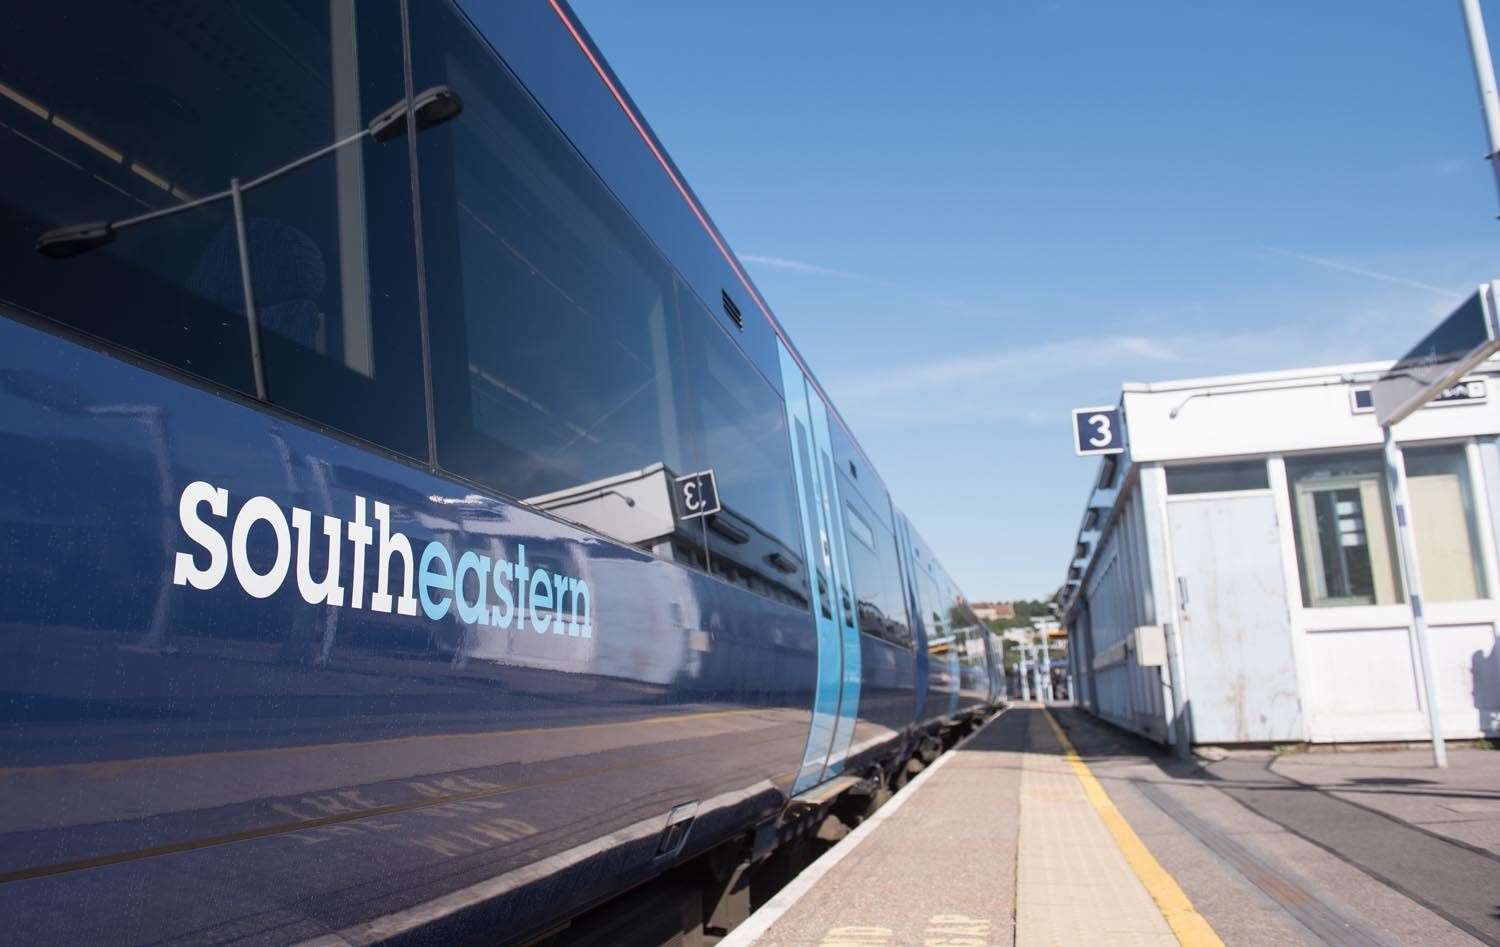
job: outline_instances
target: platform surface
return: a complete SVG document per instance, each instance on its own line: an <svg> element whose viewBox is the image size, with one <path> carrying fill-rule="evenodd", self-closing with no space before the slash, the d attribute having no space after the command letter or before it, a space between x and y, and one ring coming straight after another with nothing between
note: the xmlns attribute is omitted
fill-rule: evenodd
<svg viewBox="0 0 1500 947"><path fill-rule="evenodd" d="M1352 754L1235 753L1222 762L1179 761L1072 708L1018 705L999 716L823 857L723 942L724 947L847 947L1037 945L1297 945L1500 944L1500 853L1494 846L1500 810L1500 752L1456 749L1450 771L1431 771L1418 751Z"/></svg>

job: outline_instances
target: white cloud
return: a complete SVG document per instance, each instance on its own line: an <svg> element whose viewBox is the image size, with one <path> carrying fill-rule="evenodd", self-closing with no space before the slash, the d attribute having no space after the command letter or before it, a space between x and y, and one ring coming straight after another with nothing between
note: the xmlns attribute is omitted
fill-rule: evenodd
<svg viewBox="0 0 1500 947"><path fill-rule="evenodd" d="M1301 306L1288 313L1253 305L1243 309L1195 311L1190 317L1194 326L1226 326L1224 331L1202 328L1164 334L1133 333L1108 336L1080 336L974 354L884 363L881 370L828 375L829 394L857 431L884 428L908 430L957 423L1004 428L1058 427L1071 407L1114 400L1124 382L1149 382L1232 373L1338 364L1395 357L1450 306L1436 299L1418 306L1391 300L1311 310L1317 315L1300 317Z"/></svg>
<svg viewBox="0 0 1500 947"><path fill-rule="evenodd" d="M745 262L771 268L801 273L848 279L864 279L858 274L822 266L804 261L773 256L754 254L741 254L740 259Z"/></svg>
<svg viewBox="0 0 1500 947"><path fill-rule="evenodd" d="M1431 168L1432 174L1439 177L1448 177L1476 167L1477 162L1450 158L1435 163Z"/></svg>
<svg viewBox="0 0 1500 947"><path fill-rule="evenodd" d="M1081 337L1025 346L1018 346L994 352L936 359L891 366L876 374L844 379L842 384L835 384L833 394L838 403L871 400L890 395L908 394L926 389L949 388L955 384L999 379L1034 384L1039 376L1060 377L1063 373L1111 367L1135 367L1143 361L1172 363L1185 361L1175 350L1171 341L1140 336Z"/></svg>
<svg viewBox="0 0 1500 947"><path fill-rule="evenodd" d="M1364 277L1370 279L1427 291L1447 298L1460 299L1464 295L1454 290L1399 276L1342 263L1338 261L1276 247L1264 247L1267 252L1288 257L1326 268Z"/></svg>
<svg viewBox="0 0 1500 947"><path fill-rule="evenodd" d="M1141 358L1160 361L1182 361L1183 357L1167 344L1163 342L1143 337L1125 337L1118 340L1120 348Z"/></svg>

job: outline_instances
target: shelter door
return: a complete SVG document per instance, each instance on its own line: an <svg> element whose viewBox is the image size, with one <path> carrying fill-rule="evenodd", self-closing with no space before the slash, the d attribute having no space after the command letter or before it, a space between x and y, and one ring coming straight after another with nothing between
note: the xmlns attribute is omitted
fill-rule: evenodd
<svg viewBox="0 0 1500 947"><path fill-rule="evenodd" d="M1170 498L1168 505L1189 712L1194 743L1267 742L1302 739L1303 729L1276 511L1270 492Z"/></svg>

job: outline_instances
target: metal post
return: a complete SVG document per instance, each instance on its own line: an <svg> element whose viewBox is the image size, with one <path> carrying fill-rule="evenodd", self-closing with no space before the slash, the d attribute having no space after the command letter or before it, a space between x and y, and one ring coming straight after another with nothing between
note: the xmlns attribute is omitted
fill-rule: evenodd
<svg viewBox="0 0 1500 947"><path fill-rule="evenodd" d="M1048 633L1044 630L1039 632L1041 639L1040 689L1044 700L1051 700L1055 699L1053 692L1051 674L1050 641Z"/></svg>
<svg viewBox="0 0 1500 947"><path fill-rule="evenodd" d="M1023 644L1018 650L1018 675L1022 701L1030 702L1030 692L1028 676L1028 648Z"/></svg>
<svg viewBox="0 0 1500 947"><path fill-rule="evenodd" d="M1035 699L1040 702L1045 702L1046 697L1041 674L1041 657L1034 639L1030 645L1031 660L1030 665L1033 679L1032 683Z"/></svg>
<svg viewBox="0 0 1500 947"><path fill-rule="evenodd" d="M1496 81L1490 51L1479 0L1460 0L1469 40L1477 87L1488 134L1489 148L1486 158L1490 162L1496 178L1497 193L1500 193L1500 97L1497 93Z"/></svg>
<svg viewBox="0 0 1500 947"><path fill-rule="evenodd" d="M1417 654L1421 684L1421 697L1426 706L1434 766L1441 769L1447 766L1446 749L1442 734L1432 669L1427 626L1421 594L1422 588L1412 525L1403 452L1396 444L1391 425L1383 427L1387 481L1393 507L1397 537L1397 551L1412 617L1410 629Z"/></svg>
<svg viewBox="0 0 1500 947"><path fill-rule="evenodd" d="M1029 642L1023 644L1023 686L1025 699L1029 701L1035 698L1032 687L1032 654Z"/></svg>
<svg viewBox="0 0 1500 947"><path fill-rule="evenodd" d="M1075 628L1070 628L1067 644L1068 678L1068 697L1075 707L1082 707L1083 703L1079 698L1079 683L1082 677L1079 661L1079 652L1076 647L1078 635Z"/></svg>
<svg viewBox="0 0 1500 947"><path fill-rule="evenodd" d="M243 209L242 190L238 178L232 178L230 188L236 233L243 295L256 397L260 400L266 400L266 385L259 337L258 320L255 304L248 247L246 220Z"/></svg>

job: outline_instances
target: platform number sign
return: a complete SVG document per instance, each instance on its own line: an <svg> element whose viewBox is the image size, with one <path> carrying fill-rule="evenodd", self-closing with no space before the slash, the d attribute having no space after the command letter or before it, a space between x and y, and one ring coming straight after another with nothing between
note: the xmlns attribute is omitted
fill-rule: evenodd
<svg viewBox="0 0 1500 947"><path fill-rule="evenodd" d="M700 517L719 512L721 508L713 470L708 470L676 478L676 497L680 519L688 519Z"/></svg>
<svg viewBox="0 0 1500 947"><path fill-rule="evenodd" d="M1121 409L1117 406L1106 406L1074 409L1072 413L1075 439L1075 452L1081 456L1101 454L1118 454L1125 450Z"/></svg>

